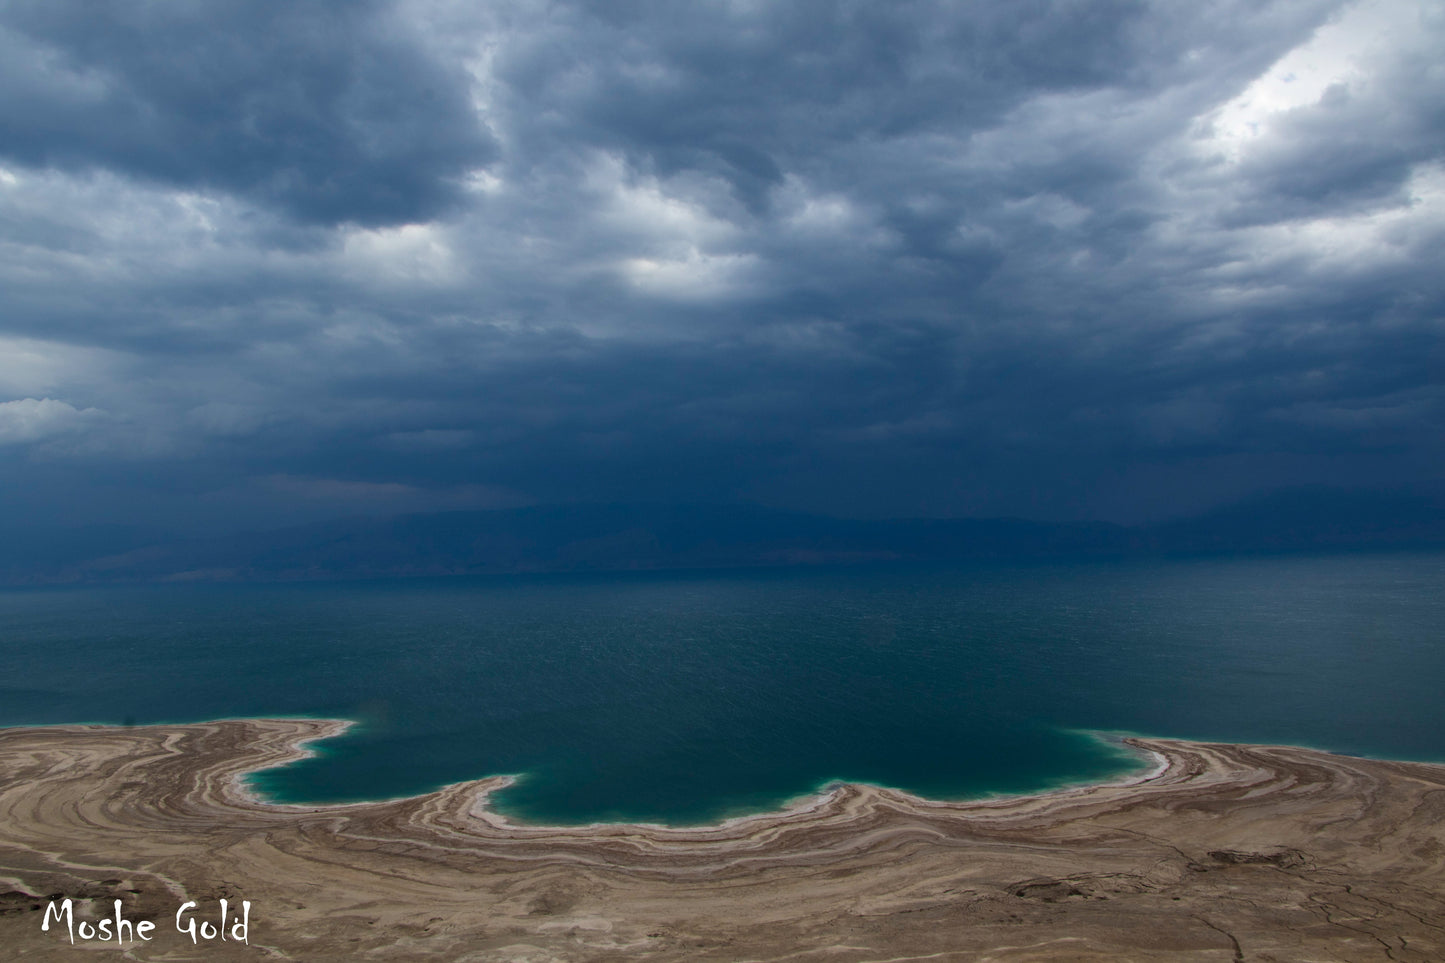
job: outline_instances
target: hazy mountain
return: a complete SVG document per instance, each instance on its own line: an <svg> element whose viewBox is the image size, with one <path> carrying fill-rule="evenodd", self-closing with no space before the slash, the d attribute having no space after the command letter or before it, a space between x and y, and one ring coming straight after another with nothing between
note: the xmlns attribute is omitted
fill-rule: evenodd
<svg viewBox="0 0 1445 963"><path fill-rule="evenodd" d="M1418 493L1345 490L1320 486L1272 492L1219 508L1193 517L1157 526L1150 530L1150 544L1159 550L1174 552L1217 552L1290 551L1335 548L1401 547L1445 544L1445 497Z"/></svg>
<svg viewBox="0 0 1445 963"><path fill-rule="evenodd" d="M1159 554L1285 551L1331 548L1445 545L1445 500L1431 496L1320 489L1278 492L1193 517L1148 527L1037 522L1017 519L849 520L745 506L574 505L349 519L314 525L219 538L173 540L129 530L76 530L47 540L34 531L0 551L0 577L10 583L188 580L294 580L522 572L561 572L781 566L894 561L1035 559Z"/></svg>

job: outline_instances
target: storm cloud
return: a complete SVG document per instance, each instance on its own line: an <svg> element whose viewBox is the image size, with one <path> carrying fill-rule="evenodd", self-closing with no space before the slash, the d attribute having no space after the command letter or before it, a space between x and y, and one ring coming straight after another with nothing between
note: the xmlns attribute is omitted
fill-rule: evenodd
<svg viewBox="0 0 1445 963"><path fill-rule="evenodd" d="M137 521L212 530L343 514L585 501L746 502L848 515L995 515L1131 521L1183 513L1256 491L1313 482L1360 486L1435 486L1445 479L1445 290L1438 251L1445 249L1445 15L1431 2L907 2L534 2L254 3L8 3L0 14L0 468L8 520Z"/></svg>

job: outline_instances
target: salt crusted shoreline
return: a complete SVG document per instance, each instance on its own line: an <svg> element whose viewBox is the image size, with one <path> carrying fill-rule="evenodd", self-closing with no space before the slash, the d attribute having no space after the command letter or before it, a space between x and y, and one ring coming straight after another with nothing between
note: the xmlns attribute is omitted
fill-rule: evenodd
<svg viewBox="0 0 1445 963"><path fill-rule="evenodd" d="M120 898L128 918L157 920L156 940L126 947L134 959L714 960L1150 960L1445 960L1445 766L1344 757L1307 749L1130 738L1128 744L1161 760L1155 771L1114 783L970 802L940 802L876 786L841 784L782 809L697 828L617 824L557 827L511 824L484 804L508 777L470 781L411 798L331 806L279 805L259 800L242 782L246 773L303 757L308 743L345 731L340 720L268 719L132 728L74 726L0 730L0 945L63 960L85 951L39 926L49 896L71 896L79 914L105 912ZM250 945L193 946L168 928L179 900L214 901L251 901Z"/></svg>

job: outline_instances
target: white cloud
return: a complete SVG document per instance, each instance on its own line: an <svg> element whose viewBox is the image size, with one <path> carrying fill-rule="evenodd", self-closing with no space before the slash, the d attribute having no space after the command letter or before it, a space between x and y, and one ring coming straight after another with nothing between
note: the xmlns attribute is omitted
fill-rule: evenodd
<svg viewBox="0 0 1445 963"><path fill-rule="evenodd" d="M670 258L631 258L622 263L623 274L634 288L646 294L681 301L706 301L738 294L747 287L749 269L755 265L757 259L751 255L727 255L709 256L692 247Z"/></svg>
<svg viewBox="0 0 1445 963"><path fill-rule="evenodd" d="M1369 86L1379 66L1420 41L1419 25L1439 6L1428 0L1363 0L1345 9L1338 17L1319 29L1307 42L1290 51L1228 103L1201 120L1204 149L1222 152L1229 160L1238 160L1291 112L1316 106L1338 89L1358 92Z"/></svg>
<svg viewBox="0 0 1445 963"><path fill-rule="evenodd" d="M363 283L382 281L407 284L441 284L459 279L459 267L445 228L437 224L410 224L397 227L372 229L352 228L348 230L342 243L344 269L347 274Z"/></svg>
<svg viewBox="0 0 1445 963"><path fill-rule="evenodd" d="M82 431L104 418L106 413L96 408L78 409L65 402L48 398L27 398L0 403L0 445L31 443Z"/></svg>
<svg viewBox="0 0 1445 963"><path fill-rule="evenodd" d="M589 172L594 188L608 198L602 217L620 231L645 243L649 241L665 244L683 243L701 245L724 243L735 238L738 232L730 222L716 217L691 198L680 196L653 177L634 177L620 158L604 154Z"/></svg>

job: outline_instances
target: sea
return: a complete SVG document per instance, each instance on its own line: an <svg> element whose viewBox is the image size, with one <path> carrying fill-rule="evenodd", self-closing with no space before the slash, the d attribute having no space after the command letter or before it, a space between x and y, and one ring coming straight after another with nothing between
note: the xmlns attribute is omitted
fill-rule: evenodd
<svg viewBox="0 0 1445 963"><path fill-rule="evenodd" d="M319 743L314 758L252 776L254 788L276 801L320 803L391 798L493 774L518 776L492 803L512 820L552 825L625 820L689 826L770 809L839 780L880 784L943 800L1025 793L1126 776L1143 764L1107 736L1121 734L1294 745L1386 758L1445 761L1445 552L1000 565L859 567L711 572L475 577L289 584L185 584L0 590L0 726L95 722L130 726L239 717L307 716L355 720L347 735Z"/></svg>

